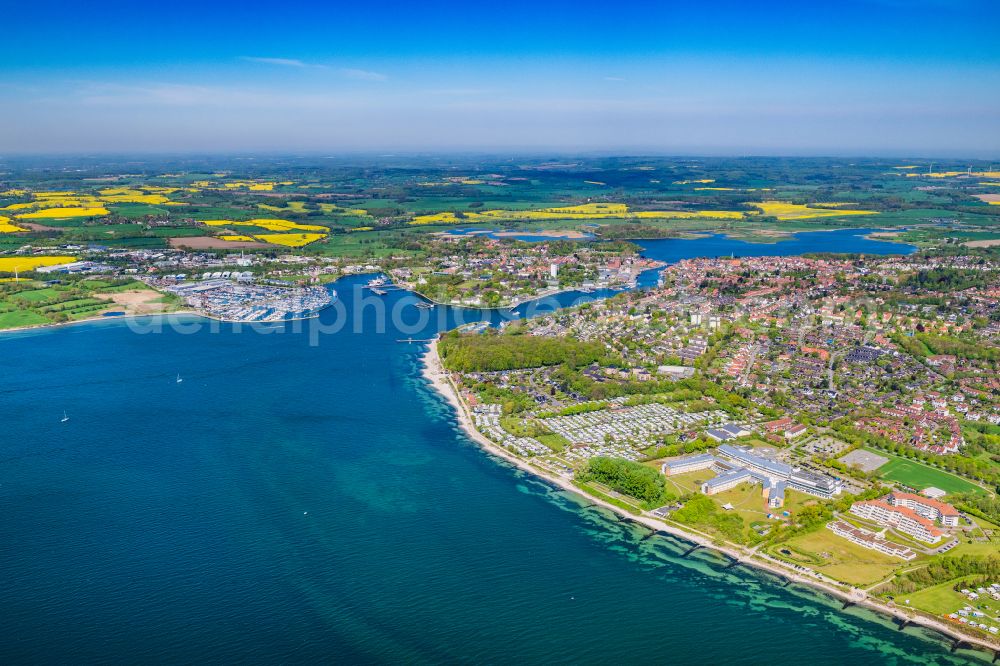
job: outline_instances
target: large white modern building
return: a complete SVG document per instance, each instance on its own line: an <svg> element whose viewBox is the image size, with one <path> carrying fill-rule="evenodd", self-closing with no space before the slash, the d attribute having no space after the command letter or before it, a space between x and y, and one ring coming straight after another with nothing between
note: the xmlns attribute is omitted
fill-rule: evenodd
<svg viewBox="0 0 1000 666"><path fill-rule="evenodd" d="M831 498L842 491L842 483L830 477L814 474L779 461L755 454L750 449L723 444L718 447L718 453L729 459L734 463L757 473L773 481L785 481L790 488L827 499Z"/></svg>
<svg viewBox="0 0 1000 666"><path fill-rule="evenodd" d="M724 492L745 482L761 484L769 506L775 508L783 506L786 488L790 488L828 499L841 492L842 484L833 478L814 474L775 460L755 454L749 449L722 444L717 448L718 455L702 454L666 461L661 466L661 472L668 476L710 468L718 475L702 483L701 492L708 495Z"/></svg>

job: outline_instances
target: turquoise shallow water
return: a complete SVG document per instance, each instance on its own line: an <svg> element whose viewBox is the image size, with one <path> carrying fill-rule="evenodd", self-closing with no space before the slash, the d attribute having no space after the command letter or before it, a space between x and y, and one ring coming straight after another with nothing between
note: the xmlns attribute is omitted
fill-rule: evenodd
<svg viewBox="0 0 1000 666"><path fill-rule="evenodd" d="M310 324L284 325L256 332L194 319L147 334L115 321L0 336L0 601L0 663L385 662L763 663L807 657L811 664L964 663L976 656L949 653L950 643L920 630L897 631L889 621L855 609L842 613L838 603L729 564L709 551L682 557L688 545L629 524L483 453L455 428L450 409L418 376L422 345L399 344L397 328L378 329L375 308L362 315L362 334L349 327L311 339ZM337 283L343 306L324 313L321 324L353 312L359 277ZM417 338L454 324L454 312L438 309ZM409 294L390 292L386 304L415 301Z"/></svg>

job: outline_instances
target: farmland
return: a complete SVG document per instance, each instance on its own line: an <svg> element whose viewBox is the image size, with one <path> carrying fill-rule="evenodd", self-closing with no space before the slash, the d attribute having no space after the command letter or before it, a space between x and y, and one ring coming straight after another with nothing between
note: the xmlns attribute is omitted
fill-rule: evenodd
<svg viewBox="0 0 1000 666"><path fill-rule="evenodd" d="M28 271L35 268L74 262L76 258L72 256L25 256L23 257L0 257L0 271L7 272L22 271Z"/></svg>
<svg viewBox="0 0 1000 666"><path fill-rule="evenodd" d="M0 329L68 322L94 317L111 310L139 314L166 311L169 307L160 294L149 289L142 283L126 279L109 281L85 279L48 285L34 280L27 280L0 285Z"/></svg>
<svg viewBox="0 0 1000 666"><path fill-rule="evenodd" d="M970 170L964 162L927 173L921 163L907 170L876 160L843 161L819 159L714 158L694 162L661 158L581 159L558 165L530 159L513 165L469 158L438 166L392 158L376 168L342 159L323 163L305 158L278 163L262 161L251 169L236 160L210 168L165 164L160 171L124 176L96 164L75 171L41 177L13 162L0 187L0 250L28 243L63 242L96 243L113 247L167 248L183 237L221 238L244 236L253 240L228 241L261 244L242 248L256 252L278 252L290 246L315 255L371 256L414 252L414 238L458 226L488 230L541 232L567 230L603 238L648 238L718 233L755 242L775 242L798 231L855 227L907 227L898 240L929 246L964 238L986 248L1000 237L1000 207L990 204L995 191L987 164Z"/></svg>

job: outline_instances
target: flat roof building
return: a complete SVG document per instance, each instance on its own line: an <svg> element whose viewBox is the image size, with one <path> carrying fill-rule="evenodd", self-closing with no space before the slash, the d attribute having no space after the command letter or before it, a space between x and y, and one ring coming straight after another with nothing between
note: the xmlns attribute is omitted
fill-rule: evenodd
<svg viewBox="0 0 1000 666"><path fill-rule="evenodd" d="M888 555L901 558L908 561L913 559L917 556L911 549L896 543L881 538L875 533L849 524L843 521L834 521L827 524L827 528L837 535L847 539L861 546L882 552Z"/></svg>
<svg viewBox="0 0 1000 666"><path fill-rule="evenodd" d="M664 462L661 466L661 473L669 476L709 468L716 462L715 456L706 453L676 459Z"/></svg>
<svg viewBox="0 0 1000 666"><path fill-rule="evenodd" d="M807 472L784 463L755 454L748 449L724 444L718 447L719 453L748 468L772 479L787 481L791 488L810 494L829 499L841 491L841 484L833 478Z"/></svg>
<svg viewBox="0 0 1000 666"><path fill-rule="evenodd" d="M715 428L706 430L706 434L717 441L721 442L749 435L752 431L740 425L731 423Z"/></svg>

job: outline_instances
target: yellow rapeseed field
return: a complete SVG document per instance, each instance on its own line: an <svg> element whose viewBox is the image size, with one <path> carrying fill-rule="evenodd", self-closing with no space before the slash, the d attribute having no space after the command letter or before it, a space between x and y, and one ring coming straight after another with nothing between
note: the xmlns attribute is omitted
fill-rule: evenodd
<svg viewBox="0 0 1000 666"><path fill-rule="evenodd" d="M108 215L109 211L103 207L58 207L54 208L48 208L33 212L20 214L16 216L19 219L52 219L76 217L88 217Z"/></svg>
<svg viewBox="0 0 1000 666"><path fill-rule="evenodd" d="M335 214L353 216L368 216L368 210L357 208L342 208L336 204L326 203L320 203L319 206L321 210L326 214Z"/></svg>
<svg viewBox="0 0 1000 666"><path fill-rule="evenodd" d="M99 198L101 202L108 203L140 203L153 205L170 203L167 197L161 194L150 194L136 193L132 194L104 195Z"/></svg>
<svg viewBox="0 0 1000 666"><path fill-rule="evenodd" d="M27 231L27 229L17 226L11 222L9 218L0 215L0 233L11 233Z"/></svg>
<svg viewBox="0 0 1000 666"><path fill-rule="evenodd" d="M329 231L327 227L319 225L309 225L297 223L292 221L277 219L252 219L245 222L240 222L235 224L241 224L260 227L272 231L289 231L320 232L325 233Z"/></svg>
<svg viewBox="0 0 1000 666"><path fill-rule="evenodd" d="M276 212L288 211L296 213L306 213L306 202L300 201L288 201L285 207L276 206L268 204L257 204L258 208L265 210Z"/></svg>
<svg viewBox="0 0 1000 666"><path fill-rule="evenodd" d="M765 202L751 204L761 210L763 215L772 216L780 220L793 220L811 218L852 215L873 215L878 213L874 211L868 211L837 208L832 207L846 205L839 203L831 203L817 204L828 208L813 208L803 205L777 201L765 201Z"/></svg>
<svg viewBox="0 0 1000 666"><path fill-rule="evenodd" d="M695 179L693 180L686 180L674 181L673 184L681 185L694 184L706 184L715 182L715 179Z"/></svg>
<svg viewBox="0 0 1000 666"><path fill-rule="evenodd" d="M697 218L710 219L740 219L744 217L744 213L740 211L641 211L634 213L634 217L641 219L693 219Z"/></svg>
<svg viewBox="0 0 1000 666"><path fill-rule="evenodd" d="M6 272L25 271L33 270L38 267L65 264L76 261L76 257L72 256L19 256L17 257L0 257L0 271Z"/></svg>
<svg viewBox="0 0 1000 666"><path fill-rule="evenodd" d="M103 196L128 195L134 194L139 195L145 193L141 190L134 189L127 187L119 187L115 188L107 188L99 190L99 194Z"/></svg>
<svg viewBox="0 0 1000 666"><path fill-rule="evenodd" d="M62 198L79 196L73 191L40 191L34 193L34 197L39 199Z"/></svg>
<svg viewBox="0 0 1000 666"><path fill-rule="evenodd" d="M244 235L222 235L218 237L225 241L236 241L251 242L255 240L252 236Z"/></svg>
<svg viewBox="0 0 1000 666"><path fill-rule="evenodd" d="M982 171L978 172L972 171L947 171L943 172L933 172L929 173L911 172L905 175L911 177L950 178L948 177L971 176L989 178L1000 178L1000 171Z"/></svg>
<svg viewBox="0 0 1000 666"><path fill-rule="evenodd" d="M190 183L195 188L225 190L231 190L244 188L251 191L273 191L276 185L291 185L293 181L284 181L280 183L265 181L258 182L241 180L222 183L221 185L209 180L201 180ZM218 177L224 177L226 174L214 174Z"/></svg>
<svg viewBox="0 0 1000 666"><path fill-rule="evenodd" d="M627 205L615 203L590 203L578 205L530 210L490 210L479 212L466 212L461 218L451 211L415 216L410 223L415 225L472 223L488 221L529 220L576 220L672 218L676 219L699 218L722 219L740 219L744 213L737 211L648 211L630 212Z"/></svg>
<svg viewBox="0 0 1000 666"><path fill-rule="evenodd" d="M252 226L278 232L287 231L320 232L325 233L329 231L328 227L317 225L312 225L300 224L292 221L277 219L252 219L247 221L227 220L202 220L201 223L211 226Z"/></svg>
<svg viewBox="0 0 1000 666"><path fill-rule="evenodd" d="M175 206L187 204L169 201L164 192L148 193L136 188L119 187L101 189L98 195L81 194L71 191L41 191L32 193L32 202L9 204L0 210L34 210L41 211L60 208L59 214L39 214L35 217L44 218L82 216L109 214L106 210L102 213L92 212L97 209L104 209L105 204L134 203ZM90 209L90 212L64 213L68 208ZM169 191L176 191L176 188L148 188Z"/></svg>
<svg viewBox="0 0 1000 666"><path fill-rule="evenodd" d="M292 247L301 247L321 239L326 238L326 234L312 233L279 233L277 234L263 234L254 236L256 239L268 243Z"/></svg>

